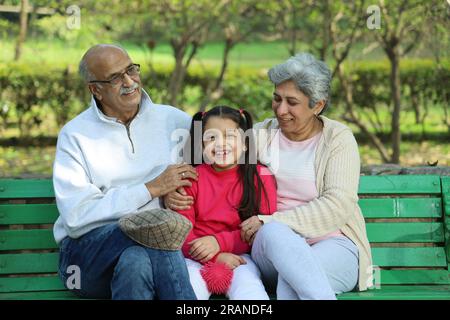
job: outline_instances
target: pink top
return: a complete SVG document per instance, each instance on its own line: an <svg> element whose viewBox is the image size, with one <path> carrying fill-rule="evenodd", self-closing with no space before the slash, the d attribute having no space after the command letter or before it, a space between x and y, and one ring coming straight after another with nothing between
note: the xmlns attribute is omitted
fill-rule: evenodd
<svg viewBox="0 0 450 320"><path fill-rule="evenodd" d="M211 235L215 236L219 244L221 252L230 252L238 255L249 252L250 246L245 242L241 240L239 224L242 222L239 216L237 208L239 207L243 192L243 187L240 181L238 167L228 170L219 172L214 170L212 166L206 164L202 164L196 167L198 174L198 181L192 181L192 187L185 189L188 195L194 197L194 203L190 209L178 212L189 219L193 225L193 228L189 234L182 248L184 256L190 258L188 243L200 237ZM273 175L266 175L260 175L267 194L267 199L263 192L261 196L260 214L271 214L276 211L276 183ZM258 172L261 172L263 165L257 165Z"/></svg>
<svg viewBox="0 0 450 320"><path fill-rule="evenodd" d="M276 178L278 187L277 194L278 197L277 202L278 211L288 210L298 206L304 205L319 196L316 185L315 170L314 165L316 148L322 133L320 133L306 140L300 141L292 141L282 134L281 130L279 130L279 164L276 174ZM342 234L338 229L336 231L321 237L307 239L307 242L311 245L325 239Z"/></svg>

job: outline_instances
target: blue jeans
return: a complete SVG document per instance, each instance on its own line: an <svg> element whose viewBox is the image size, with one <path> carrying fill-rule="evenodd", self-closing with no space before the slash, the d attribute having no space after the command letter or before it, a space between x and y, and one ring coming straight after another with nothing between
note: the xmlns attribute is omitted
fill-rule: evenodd
<svg viewBox="0 0 450 320"><path fill-rule="evenodd" d="M351 240L344 236L337 236L320 241L310 246L303 237L296 233L286 225L278 222L271 222L263 225L256 235L252 248L252 258L260 269L265 284L272 292L276 287L277 299L282 300L298 299L303 300L335 300L337 294L353 290L357 284L359 271L358 248Z"/></svg>
<svg viewBox="0 0 450 320"><path fill-rule="evenodd" d="M151 249L138 244L124 234L116 222L93 230L77 239L66 238L60 243L59 274L65 285L79 296L86 298L141 300L163 299L168 300L196 300L195 294L191 286L186 265L181 251L170 251ZM80 279L79 286L67 285L75 278L74 265L79 271Z"/></svg>

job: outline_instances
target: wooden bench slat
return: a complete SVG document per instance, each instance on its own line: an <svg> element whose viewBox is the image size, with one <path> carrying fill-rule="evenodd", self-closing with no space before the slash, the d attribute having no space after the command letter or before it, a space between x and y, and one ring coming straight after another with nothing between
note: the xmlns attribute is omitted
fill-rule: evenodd
<svg viewBox="0 0 450 320"><path fill-rule="evenodd" d="M4 277L0 278L0 292L4 293L11 292L41 291L67 290L64 286L62 280L57 276L46 276L44 277Z"/></svg>
<svg viewBox="0 0 450 320"><path fill-rule="evenodd" d="M359 200L359 205L365 218L442 218L442 209L441 198L364 198Z"/></svg>
<svg viewBox="0 0 450 320"><path fill-rule="evenodd" d="M450 286L382 286L381 289L374 289L362 292L352 292L341 294L337 296L338 300L364 300L368 299L373 300L411 300L434 299L450 299ZM0 300L37 300L51 300L56 299L60 300L73 299L79 299L75 294L67 290L65 291L52 291L30 292L0 293Z"/></svg>
<svg viewBox="0 0 450 320"><path fill-rule="evenodd" d="M440 177L436 175L387 175L385 176L361 176L359 190L358 194L383 194L387 193L392 194L439 194L441 191ZM54 197L53 185L50 179L37 180L35 179L0 179L0 198L28 198L33 197L37 198L42 197Z"/></svg>
<svg viewBox="0 0 450 320"><path fill-rule="evenodd" d="M366 223L366 228L369 240L369 242L379 243L380 242L409 243L444 243L444 227L443 223L437 222L404 222L406 223L399 222L393 223L375 222L373 223Z"/></svg>
<svg viewBox="0 0 450 320"><path fill-rule="evenodd" d="M434 299L436 300L441 299L450 300L450 285L428 286L398 286L383 286L379 289L373 289L362 292L348 292L337 296L338 300L411 300Z"/></svg>
<svg viewBox="0 0 450 320"><path fill-rule="evenodd" d="M447 270L380 270L380 278L382 285L413 284L450 284L450 276ZM35 291L66 290L61 280L58 276L47 276L45 277L26 277L0 278L0 292L12 292Z"/></svg>
<svg viewBox="0 0 450 320"><path fill-rule="evenodd" d="M410 222L400 223L367 223L366 225L369 241L372 243L387 243L391 242L398 243L440 243L444 242L444 224L437 222ZM53 249L58 248L54 238L52 229L34 229L30 230L0 230L0 251L11 250L38 249Z"/></svg>
<svg viewBox="0 0 450 320"><path fill-rule="evenodd" d="M447 270L380 270L380 280L382 285L415 284L450 284L450 276ZM26 277L0 278L0 293L13 292L36 291L66 290L61 279L57 276L46 276L44 277Z"/></svg>
<svg viewBox="0 0 450 320"><path fill-rule="evenodd" d="M0 205L0 225L23 224L53 224L56 220L59 214L56 204L8 204L4 205Z"/></svg>
<svg viewBox="0 0 450 320"><path fill-rule="evenodd" d="M0 300L64 300L81 299L71 291L67 290L65 291L45 291L27 292L5 293L0 293Z"/></svg>
<svg viewBox="0 0 450 320"><path fill-rule="evenodd" d="M373 257L373 264L382 267L447 267L446 257L445 252L443 247L376 247L371 249Z"/></svg>
<svg viewBox="0 0 450 320"><path fill-rule="evenodd" d="M374 264L380 266L385 267L389 266L396 267L447 267L444 247L402 247L400 248L372 248ZM26 254L6 254L0 255L0 274L25 273L33 273L56 272L58 259L58 253L28 253Z"/></svg>
<svg viewBox="0 0 450 320"><path fill-rule="evenodd" d="M57 272L58 264L58 259L59 253L31 253L9 254L0 254L0 274L14 274L37 273L52 273Z"/></svg>
<svg viewBox="0 0 450 320"><path fill-rule="evenodd" d="M448 177L442 177L442 186L443 200L445 220L446 243L446 249L447 259L450 266L450 176L446 176Z"/></svg>
<svg viewBox="0 0 450 320"><path fill-rule="evenodd" d="M390 242L399 243L439 243L444 242L444 227L442 223L434 222L420 222L416 223L366 223L368 236L371 243L386 243ZM54 239L52 229L37 229L33 230L4 230L0 231L0 251L9 250L36 249L54 249L58 247Z"/></svg>
<svg viewBox="0 0 450 320"><path fill-rule="evenodd" d="M53 249L58 247L54 239L53 233L53 229L34 229L32 230L4 230L0 231L0 251L9 250L41 249Z"/></svg>
<svg viewBox="0 0 450 320"><path fill-rule="evenodd" d="M441 194L441 189L440 176L434 175L387 175L383 176L360 176L359 194Z"/></svg>
<svg viewBox="0 0 450 320"><path fill-rule="evenodd" d="M417 284L450 284L450 275L447 269L424 269L423 270L413 269L408 270L406 269L398 270L392 269L390 270L380 270L379 280L382 285Z"/></svg>
<svg viewBox="0 0 450 320"><path fill-rule="evenodd" d="M442 217L441 198L386 198L366 199L359 199L359 204L365 218L438 218ZM8 204L6 205L0 205L0 224L4 225L15 224L37 224L54 223L59 215L56 204Z"/></svg>
<svg viewBox="0 0 450 320"><path fill-rule="evenodd" d="M52 180L46 179L41 180L33 179L0 179L0 199L35 198L54 198L54 192Z"/></svg>

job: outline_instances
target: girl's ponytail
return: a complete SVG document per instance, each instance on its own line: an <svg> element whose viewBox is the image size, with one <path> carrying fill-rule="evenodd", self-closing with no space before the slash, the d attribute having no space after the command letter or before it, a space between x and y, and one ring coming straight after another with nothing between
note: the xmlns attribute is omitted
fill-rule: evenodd
<svg viewBox="0 0 450 320"><path fill-rule="evenodd" d="M203 157L203 150L202 145L203 135L202 131L203 123L203 118L204 112L198 111L200 112L195 113L192 118L190 132L190 136L188 140L189 151L189 155L188 157L191 165L194 166L202 163ZM195 129L200 122L200 130L195 130Z"/></svg>
<svg viewBox="0 0 450 320"><path fill-rule="evenodd" d="M240 108L240 112L241 114L244 118L246 122L246 127L250 129L253 128L253 122L252 117L248 111L241 109Z"/></svg>
<svg viewBox="0 0 450 320"><path fill-rule="evenodd" d="M260 205L263 198L262 195L263 193L267 202L268 197L260 176L257 169L257 155L256 145L254 139L255 138L253 132L249 134L248 130L253 130L253 122L252 117L248 111L241 109L239 110L241 117L244 119L245 125L239 126L247 132L244 143L246 148L245 155L245 162L239 167L243 185L243 196L238 210L241 220L243 221L254 215L259 215Z"/></svg>

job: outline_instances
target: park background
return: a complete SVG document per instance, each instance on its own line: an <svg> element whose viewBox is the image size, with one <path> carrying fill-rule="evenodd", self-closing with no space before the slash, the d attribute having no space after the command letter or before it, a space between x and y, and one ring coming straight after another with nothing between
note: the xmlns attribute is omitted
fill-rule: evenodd
<svg viewBox="0 0 450 320"><path fill-rule="evenodd" d="M87 48L98 43L114 43L122 45L129 53L133 61L141 64L143 85L155 102L175 105L191 114L218 104L225 104L249 110L258 121L272 115L271 100L273 89L267 78L267 70L297 52L306 51L327 62L333 73L331 108L325 113L329 117L343 122L351 127L358 141L363 166L393 163L395 167L428 166L450 166L450 117L448 108L450 71L450 0L297 1L293 0L200 0L86 1L0 0L0 177L51 177L57 134L63 125L87 107L90 95L77 72L78 62Z"/></svg>

